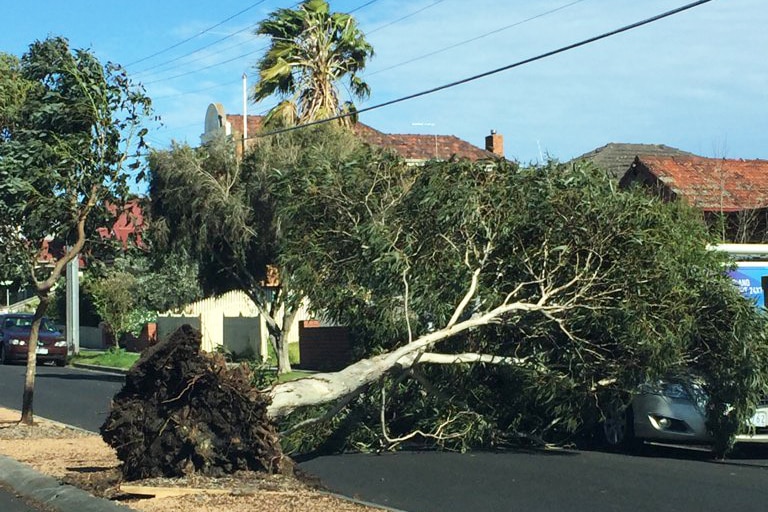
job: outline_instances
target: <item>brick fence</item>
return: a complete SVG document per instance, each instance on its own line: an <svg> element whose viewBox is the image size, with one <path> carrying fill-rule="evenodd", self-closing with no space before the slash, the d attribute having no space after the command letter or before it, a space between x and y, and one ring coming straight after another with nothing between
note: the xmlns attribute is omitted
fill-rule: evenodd
<svg viewBox="0 0 768 512"><path fill-rule="evenodd" d="M331 327L320 326L319 322L315 320L299 322L299 329L300 367L307 370L328 371L336 371L342 369L352 362L348 328L335 326Z"/></svg>

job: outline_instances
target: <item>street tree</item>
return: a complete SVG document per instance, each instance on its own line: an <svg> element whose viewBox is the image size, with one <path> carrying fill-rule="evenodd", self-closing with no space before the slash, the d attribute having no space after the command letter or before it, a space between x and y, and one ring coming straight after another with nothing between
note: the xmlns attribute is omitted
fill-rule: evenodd
<svg viewBox="0 0 768 512"><path fill-rule="evenodd" d="M306 296L292 285L291 268L279 266L277 257L282 243L281 226L275 222L276 205L271 183L274 170L281 168L301 168L315 164L315 152L305 152L304 146L311 146L324 155L325 161L340 167L358 142L349 132L340 129L328 131L322 130L295 137L264 138L254 141L250 152L242 159L237 158L232 141L223 137L198 148L176 144L168 151L153 151L149 157L153 250L168 261L175 252L190 257L197 266L201 286L206 294L220 294L234 290L241 290L251 299L266 322L270 342L277 356L278 372L282 374L291 370L287 341ZM297 200L302 191L296 189Z"/></svg>
<svg viewBox="0 0 768 512"><path fill-rule="evenodd" d="M351 99L364 99L370 94L369 86L358 76L373 55L373 49L360 30L355 19L347 13L331 13L327 0L305 0L294 9L279 8L257 26L256 34L270 37L270 47L256 65L260 77L252 92L254 100L259 101L275 94L284 99L267 114L266 125L289 126L354 112L354 106ZM345 80L347 89L353 97L347 101L342 101L337 84ZM342 123L350 123L350 117L344 117Z"/></svg>
<svg viewBox="0 0 768 512"><path fill-rule="evenodd" d="M299 166L275 167L271 180L281 238L277 259L281 268L290 269L292 285L309 297L312 311L349 328L360 359L339 372L320 374L273 386L268 410L273 418L283 418L304 407L332 404L323 414L302 420L294 429L327 420L367 393L379 391L379 439L386 448L415 437L441 440L462 436L480 424L498 425L486 433L527 425L507 406L527 393L545 407L546 419L527 426L540 433L559 425L575 428L584 408L600 409L606 396L627 402L638 383L678 372L694 372L708 380L711 396L710 423L723 450L766 390L765 321L726 277L727 256L705 249L711 240L699 216L684 204L665 204L638 193L616 191L607 180L589 169L553 165L524 170L506 162L433 162L421 167L408 167L392 155L361 145L348 145L343 161L330 161L320 145L304 144ZM393 433L385 423L395 417L411 429ZM406 391L415 405L405 411L410 400L396 398ZM512 383L527 382L527 388L515 388Z"/></svg>
<svg viewBox="0 0 768 512"><path fill-rule="evenodd" d="M21 422L32 424L36 350L40 323L50 301L50 293L66 265L81 253L98 225L103 225L106 213L105 201L117 205L128 190L129 172L140 168L138 157L144 147L143 138L147 131L143 124L150 113L150 100L139 87L135 87L120 66L110 63L103 65L89 50L72 50L67 39L51 37L45 40L34 42L19 61L5 55L2 61L13 63L13 73L0 73L0 118L2 122L0 144L0 219L4 248L15 262L23 262L27 282L33 286L39 300L32 327L23 398ZM39 261L40 246L45 239L57 242L61 250L52 252L53 260L44 264ZM13 91L24 91L22 95L14 95Z"/></svg>

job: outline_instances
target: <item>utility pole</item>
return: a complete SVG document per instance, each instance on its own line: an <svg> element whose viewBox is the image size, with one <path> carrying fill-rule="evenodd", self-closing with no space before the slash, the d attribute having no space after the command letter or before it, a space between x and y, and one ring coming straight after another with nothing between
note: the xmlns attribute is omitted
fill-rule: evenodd
<svg viewBox="0 0 768 512"><path fill-rule="evenodd" d="M0 282L0 286L1 285L5 287L5 300L5 311L10 312L9 308L10 304L10 287L13 283L13 281L8 280L10 281L4 281Z"/></svg>
<svg viewBox="0 0 768 512"><path fill-rule="evenodd" d="M243 137L243 158L245 158L248 136L247 101L247 74L244 72L242 75L242 91L243 113L243 125L242 129Z"/></svg>
<svg viewBox="0 0 768 512"><path fill-rule="evenodd" d="M79 354L80 348L79 331L80 333L79 314L79 255L77 255L66 265L66 338L73 351L74 356Z"/></svg>

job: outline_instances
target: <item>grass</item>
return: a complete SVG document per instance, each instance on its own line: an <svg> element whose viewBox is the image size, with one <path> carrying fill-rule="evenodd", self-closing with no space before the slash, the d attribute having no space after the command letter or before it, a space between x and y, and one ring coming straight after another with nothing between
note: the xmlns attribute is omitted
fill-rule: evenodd
<svg viewBox="0 0 768 512"><path fill-rule="evenodd" d="M110 349L105 351L101 350L94 350L82 351L77 355L70 358L70 363L78 363L95 365L115 368L128 369L138 360L140 354L132 352L128 352L123 349Z"/></svg>
<svg viewBox="0 0 768 512"><path fill-rule="evenodd" d="M317 372L301 370L295 370L284 374L277 377L277 382L284 382L298 379L309 376Z"/></svg>
<svg viewBox="0 0 768 512"><path fill-rule="evenodd" d="M292 365L299 364L300 362L300 358L299 343L288 343L289 360ZM267 343L268 352L267 357L267 362L272 365L277 365L277 358L271 343Z"/></svg>
<svg viewBox="0 0 768 512"><path fill-rule="evenodd" d="M111 349L107 350L91 350L81 351L79 355L70 357L70 362L125 369L129 369L139 358L140 354L127 351L123 349ZM282 382L299 379L310 375L316 372L299 370L295 370L288 373L276 377L277 382ZM292 364L297 364L299 360L299 343L291 343L289 346L289 356ZM277 363L270 346L270 361L273 365Z"/></svg>

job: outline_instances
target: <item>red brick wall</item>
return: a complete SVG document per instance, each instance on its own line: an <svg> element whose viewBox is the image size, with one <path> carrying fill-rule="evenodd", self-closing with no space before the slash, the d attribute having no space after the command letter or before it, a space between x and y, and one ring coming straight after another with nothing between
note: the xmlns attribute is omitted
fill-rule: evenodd
<svg viewBox="0 0 768 512"><path fill-rule="evenodd" d="M321 327L318 321L310 320L299 322L299 329L300 367L307 370L330 371L337 371L347 366L351 361L351 351L347 327Z"/></svg>

